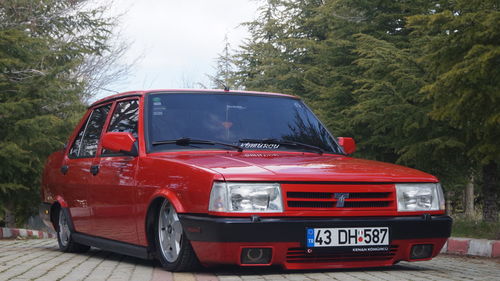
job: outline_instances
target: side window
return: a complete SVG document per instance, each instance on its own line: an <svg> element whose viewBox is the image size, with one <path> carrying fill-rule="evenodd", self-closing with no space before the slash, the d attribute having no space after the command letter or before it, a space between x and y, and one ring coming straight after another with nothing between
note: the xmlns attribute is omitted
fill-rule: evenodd
<svg viewBox="0 0 500 281"><path fill-rule="evenodd" d="M138 134L137 130L138 122L138 100L129 100L117 103L108 130L108 132L129 132L133 134L133 136L137 138Z"/></svg>
<svg viewBox="0 0 500 281"><path fill-rule="evenodd" d="M70 149L69 154L69 158L77 158L81 144L83 136L84 135L86 126L88 122L88 117L86 121L86 122L81 128L73 144Z"/></svg>
<svg viewBox="0 0 500 281"><path fill-rule="evenodd" d="M104 106L94 109L91 114L88 120L86 125L82 127L75 140L70 150L69 157L72 158L90 158L95 156L101 133L109 111L112 104L109 104Z"/></svg>
<svg viewBox="0 0 500 281"><path fill-rule="evenodd" d="M138 100L129 100L125 101L119 102L116 105L110 124L107 131L110 132L130 132L136 139L138 136L138 115L139 107ZM114 152L103 150L102 154L115 154Z"/></svg>

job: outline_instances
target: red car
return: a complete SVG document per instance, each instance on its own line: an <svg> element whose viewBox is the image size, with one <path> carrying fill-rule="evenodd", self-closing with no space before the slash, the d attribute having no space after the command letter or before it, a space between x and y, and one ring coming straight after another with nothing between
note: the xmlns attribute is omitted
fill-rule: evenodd
<svg viewBox="0 0 500 281"><path fill-rule="evenodd" d="M217 90L209 91L159 90L143 92L129 92L102 99L91 105L71 136L65 149L54 153L49 157L43 174L41 214L45 222L56 230L60 249L66 252L83 252L91 246L142 258L157 258L166 270L183 271L192 269L198 265L282 266L286 269L314 269L389 266L401 261L427 260L437 255L450 234L452 221L445 213L443 193L437 177L412 169L391 164L353 158L348 155L354 152L356 143L350 138L334 138L305 104L296 97L282 94Z"/></svg>

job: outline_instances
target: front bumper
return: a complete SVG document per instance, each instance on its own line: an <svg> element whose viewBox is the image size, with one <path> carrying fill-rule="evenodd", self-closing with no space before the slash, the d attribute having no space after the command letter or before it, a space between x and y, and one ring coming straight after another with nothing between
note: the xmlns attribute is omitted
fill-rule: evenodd
<svg viewBox="0 0 500 281"><path fill-rule="evenodd" d="M244 247L251 247L272 248L272 258L269 265L280 265L289 269L338 268L379 266L389 266L401 260L410 260L410 251L412 246L416 244L433 244L433 253L429 259L437 255L451 233L452 219L448 216L394 217L333 218L266 218L262 217L240 218L217 217L183 214L179 214L180 220L188 239L190 240L200 261L207 266L218 264L236 264L241 265L241 252ZM306 231L308 227L316 228L373 227L390 227L390 244L389 251L364 253L306 253Z"/></svg>

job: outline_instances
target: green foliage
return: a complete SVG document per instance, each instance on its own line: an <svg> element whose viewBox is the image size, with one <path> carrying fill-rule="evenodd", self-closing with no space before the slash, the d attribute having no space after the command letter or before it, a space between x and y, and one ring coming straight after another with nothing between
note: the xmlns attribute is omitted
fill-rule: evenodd
<svg viewBox="0 0 500 281"><path fill-rule="evenodd" d="M468 237L480 239L500 240L500 222L489 223L478 220L469 220L462 218L458 217L454 217L452 228L452 237Z"/></svg>
<svg viewBox="0 0 500 281"><path fill-rule="evenodd" d="M77 74L87 54L99 54L106 50L105 39L110 35L109 30L110 23L105 21L98 15L100 10L83 10L84 1L38 0L5 0L0 3L0 206L5 212L18 214L17 222L22 222L24 217L37 211L40 177L46 157L53 151L61 149L76 121L84 109L83 98L83 91L88 78Z"/></svg>
<svg viewBox="0 0 500 281"><path fill-rule="evenodd" d="M335 135L355 135L359 145L358 156L404 164L430 172L451 184L463 181L469 165L463 152L465 145L445 122L432 119L428 114L433 105L419 92L429 79L418 59L422 51L411 43L410 32L406 27L406 17L431 10L432 3L428 1L329 1L283 1L273 0L262 5L259 18L247 24L252 35L235 56L237 69L233 74L244 88L298 94L309 103Z"/></svg>
<svg viewBox="0 0 500 281"><path fill-rule="evenodd" d="M487 182L498 187L497 177L493 172L499 159L500 119L500 67L499 44L500 38L498 1L465 1L359 1L337 0L268 0L262 2L258 19L246 24L251 34L249 39L239 48L234 57L236 68L231 77L243 88L254 90L275 91L300 95L320 116L335 135L355 136L359 146L356 156L403 164L426 171L438 176L447 190L462 188L469 177L486 164L490 172L481 191L488 195L483 198L493 198L495 188L486 188Z"/></svg>
<svg viewBox="0 0 500 281"><path fill-rule="evenodd" d="M451 8L435 14L410 17L409 26L425 52L421 60L431 75L431 81L421 89L434 104L430 115L435 119L445 121L458 130L463 131L465 139L469 146L468 154L485 164L491 161L498 161L500 157L500 147L497 142L500 137L500 112L498 108L500 101L500 13L498 1L458 1Z"/></svg>
<svg viewBox="0 0 500 281"><path fill-rule="evenodd" d="M470 1L461 0L448 3L441 11L425 15L417 15L409 18L408 27L412 29L415 44L422 48L423 54L420 58L421 63L428 73L429 82L420 90L433 104L429 116L436 120L443 121L456 131L460 132L460 141L467 145L464 149L467 156L482 167L483 187L483 219L494 222L498 220L499 197L500 189L498 165L500 161L500 113L499 109L500 101L500 9L499 2L494 0L482 1Z"/></svg>

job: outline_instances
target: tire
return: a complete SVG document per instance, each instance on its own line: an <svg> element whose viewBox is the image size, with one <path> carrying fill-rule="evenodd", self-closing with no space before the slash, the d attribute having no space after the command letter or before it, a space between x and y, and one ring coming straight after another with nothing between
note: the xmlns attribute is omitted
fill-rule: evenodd
<svg viewBox="0 0 500 281"><path fill-rule="evenodd" d="M190 242L184 233L176 211L173 205L168 200L164 200L159 210L156 214L155 219L154 236L156 257L159 261L164 269L168 271L191 271L199 267L199 262L193 250Z"/></svg>
<svg viewBox="0 0 500 281"><path fill-rule="evenodd" d="M57 237L59 248L62 252L78 253L85 252L89 250L90 246L80 244L73 241L72 236L72 224L67 210L63 208L58 210L57 221Z"/></svg>

